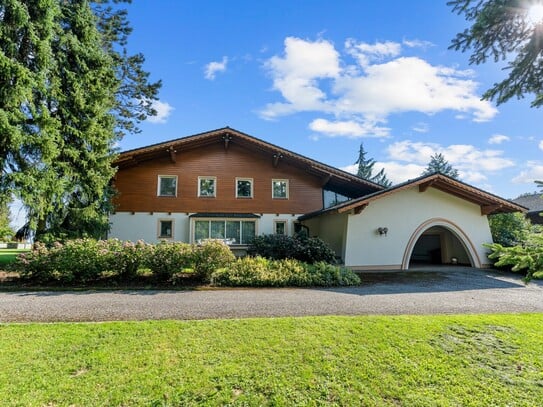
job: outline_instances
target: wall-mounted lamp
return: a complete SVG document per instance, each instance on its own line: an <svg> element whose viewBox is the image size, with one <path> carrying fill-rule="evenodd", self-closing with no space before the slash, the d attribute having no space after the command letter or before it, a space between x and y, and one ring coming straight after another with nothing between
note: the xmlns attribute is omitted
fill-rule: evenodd
<svg viewBox="0 0 543 407"><path fill-rule="evenodd" d="M377 230L378 234L382 236L382 235L386 236L388 232L388 228L386 227L379 227Z"/></svg>

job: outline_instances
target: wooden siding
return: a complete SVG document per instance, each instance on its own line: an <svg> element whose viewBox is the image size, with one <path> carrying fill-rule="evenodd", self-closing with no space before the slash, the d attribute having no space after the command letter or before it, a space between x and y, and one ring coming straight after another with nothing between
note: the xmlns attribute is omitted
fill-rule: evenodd
<svg viewBox="0 0 543 407"><path fill-rule="evenodd" d="M226 150L222 142L209 146L177 152L174 163L168 158L160 158L140 163L136 166L120 169L116 175L114 184L119 193L115 200L117 211L151 212L183 212L187 213L204 212L247 213L305 213L322 209L322 180L301 170L279 161L277 167L273 167L273 159L271 155L256 153L233 143ZM158 175L174 175L178 176L177 197L157 197ZM207 176L216 177L216 197L198 198L198 176ZM253 178L253 198L236 198L236 178ZM272 199L272 179L289 179L289 199Z"/></svg>

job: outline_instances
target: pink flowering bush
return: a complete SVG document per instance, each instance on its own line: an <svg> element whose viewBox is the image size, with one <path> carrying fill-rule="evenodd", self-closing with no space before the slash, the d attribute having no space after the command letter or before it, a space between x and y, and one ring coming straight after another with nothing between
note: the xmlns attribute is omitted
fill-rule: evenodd
<svg viewBox="0 0 543 407"><path fill-rule="evenodd" d="M229 266L235 260L235 256L227 245L221 240L216 240L210 239L205 241L200 245L194 247L194 269L197 276L205 282L210 282L211 274L217 269Z"/></svg>
<svg viewBox="0 0 543 407"><path fill-rule="evenodd" d="M183 271L183 269L192 268L194 260L194 253L193 246L187 243L175 242L164 242L154 245L149 245L145 251L143 262L144 266L152 270L153 274L162 280L166 280Z"/></svg>

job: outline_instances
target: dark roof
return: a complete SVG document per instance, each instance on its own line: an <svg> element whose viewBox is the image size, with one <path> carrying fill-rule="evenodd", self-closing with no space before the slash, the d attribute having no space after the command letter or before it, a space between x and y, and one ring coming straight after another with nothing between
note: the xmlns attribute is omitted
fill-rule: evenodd
<svg viewBox="0 0 543 407"><path fill-rule="evenodd" d="M342 170L293 152L231 128L227 127L210 131L126 151L120 153L112 164L120 169L136 165L139 163L161 157L166 157L184 149L191 149L217 143L232 143L265 155L277 162L285 162L321 179L323 186L350 197L358 197L384 189L381 185L374 183Z"/></svg>
<svg viewBox="0 0 543 407"><path fill-rule="evenodd" d="M251 218L260 218L260 216L252 213L196 213L189 216L191 218L246 218L244 219Z"/></svg>
<svg viewBox="0 0 543 407"><path fill-rule="evenodd" d="M543 212L543 198L541 193L535 193L533 194L521 196L512 200L514 202L527 208L529 213L534 212Z"/></svg>
<svg viewBox="0 0 543 407"><path fill-rule="evenodd" d="M526 212L528 208L490 193L440 173L434 173L398 184L390 188L347 201L326 209L306 214L300 217L299 220L305 220L326 213L332 212L343 213L352 210L361 210L371 202L394 193L417 186L421 192L425 191L429 186L461 198L481 206L481 213L486 215L496 213L519 212Z"/></svg>

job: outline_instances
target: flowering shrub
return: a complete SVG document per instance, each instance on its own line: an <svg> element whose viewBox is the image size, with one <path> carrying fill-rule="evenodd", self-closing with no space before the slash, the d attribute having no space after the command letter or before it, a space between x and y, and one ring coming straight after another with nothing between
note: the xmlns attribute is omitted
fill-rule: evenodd
<svg viewBox="0 0 543 407"><path fill-rule="evenodd" d="M201 278L204 282L209 282L212 272L219 268L226 267L236 259L229 247L223 242L219 240L214 240L210 239L205 241L200 245L195 247L194 252L194 269L197 276Z"/></svg>
<svg viewBox="0 0 543 407"><path fill-rule="evenodd" d="M184 243L176 242L164 242L154 245L148 245L145 251L143 265L151 269L154 275L163 280L169 279L175 274L180 272L185 268L191 268L194 262L194 249L192 245Z"/></svg>
<svg viewBox="0 0 543 407"><path fill-rule="evenodd" d="M229 266L217 270L211 274L211 283L218 286L267 286L271 287L292 286L338 286L355 285L360 283L359 277L353 272L343 267L328 264L321 262L311 265L294 259L271 260L261 257L247 257L238 259Z"/></svg>

